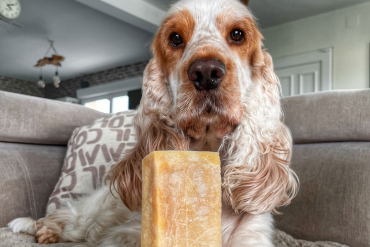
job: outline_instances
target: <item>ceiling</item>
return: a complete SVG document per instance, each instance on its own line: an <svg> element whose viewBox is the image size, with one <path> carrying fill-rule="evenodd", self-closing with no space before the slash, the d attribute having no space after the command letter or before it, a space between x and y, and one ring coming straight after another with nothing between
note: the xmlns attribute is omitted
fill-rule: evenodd
<svg viewBox="0 0 370 247"><path fill-rule="evenodd" d="M168 10L171 4L176 2L179 0L144 0L144 1L153 5L164 10Z"/></svg>
<svg viewBox="0 0 370 247"><path fill-rule="evenodd" d="M297 20L316 15L335 10L358 4L370 1L370 0L277 0L250 0L249 6L255 16L258 18L261 28L266 28Z"/></svg>
<svg viewBox="0 0 370 247"><path fill-rule="evenodd" d="M266 28L297 20L331 11L366 2L370 2L370 0L250 0L249 6L255 16L258 18L261 28ZM176 0L143 0L165 10L169 7L171 3L176 2Z"/></svg>
<svg viewBox="0 0 370 247"><path fill-rule="evenodd" d="M118 66L140 61L150 58L149 44L156 29L170 4L177 1L174 0L38 0L20 0L22 4L22 15L16 21L22 28L14 27L0 20L0 75L32 81L38 81L39 70L33 67L39 59L43 58L48 47L48 39L55 40L55 46L60 54L66 57L60 72L62 79L72 78ZM262 29L311 16L361 3L370 1L370 0L250 0L250 8L258 19ZM51 82L56 67L48 65L43 68L45 82Z"/></svg>
<svg viewBox="0 0 370 247"><path fill-rule="evenodd" d="M37 82L39 75L39 69L33 67L39 59L43 58L48 48L48 39L54 40L57 51L66 58L59 71L62 79L76 77L81 75L135 62L150 58L149 44L153 34L143 30L72 0L20 0L22 5L22 15L15 21L24 28L18 28L0 21L0 75ZM55 70L54 66L47 65L43 68L45 82L51 82Z"/></svg>

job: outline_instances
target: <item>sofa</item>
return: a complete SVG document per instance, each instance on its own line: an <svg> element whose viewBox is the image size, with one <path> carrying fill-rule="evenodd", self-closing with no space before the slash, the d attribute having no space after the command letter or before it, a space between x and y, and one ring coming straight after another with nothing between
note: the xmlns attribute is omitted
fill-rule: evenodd
<svg viewBox="0 0 370 247"><path fill-rule="evenodd" d="M290 205L280 209L281 214L275 215L276 227L290 235L278 231L275 241L296 241L294 245L283 244L278 246L343 246L341 245L309 245L307 241L331 241L350 246L363 247L370 245L370 110L370 90L333 91L282 98L282 105L284 112L284 120L291 131L294 142L292 165L300 180L300 192ZM44 216L48 199L58 180L66 151L69 138L76 127L90 124L96 119L107 115L78 105L0 91L0 227L5 227L8 222L18 217L30 217L37 219ZM33 237L24 235L18 237L25 243L17 245L6 245L4 241L14 237L10 231L4 228L0 232L0 246L31 246L27 241L33 241Z"/></svg>

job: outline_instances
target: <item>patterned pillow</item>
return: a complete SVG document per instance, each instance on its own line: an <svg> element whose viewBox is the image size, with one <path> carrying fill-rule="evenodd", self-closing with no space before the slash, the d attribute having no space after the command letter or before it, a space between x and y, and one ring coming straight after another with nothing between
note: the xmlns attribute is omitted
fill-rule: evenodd
<svg viewBox="0 0 370 247"><path fill-rule="evenodd" d="M112 166L119 161L124 152L134 147L136 142L135 131L133 127L132 120L137 111L127 111L110 115L104 118L97 119L92 125L80 127L75 129L68 143L68 148L62 169L62 173L54 190L49 199L47 209L47 213L59 208L68 201L76 199L84 195L90 194L104 183L105 176Z"/></svg>

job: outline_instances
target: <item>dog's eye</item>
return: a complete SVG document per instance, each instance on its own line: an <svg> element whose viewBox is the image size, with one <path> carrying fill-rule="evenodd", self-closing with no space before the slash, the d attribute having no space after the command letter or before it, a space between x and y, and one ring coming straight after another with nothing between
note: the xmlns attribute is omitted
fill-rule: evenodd
<svg viewBox="0 0 370 247"><path fill-rule="evenodd" d="M179 45L183 44L183 42L182 38L179 34L175 33L172 33L170 37L170 44L174 47L181 46Z"/></svg>
<svg viewBox="0 0 370 247"><path fill-rule="evenodd" d="M232 40L236 42L240 42L244 40L244 35L243 31L239 30L240 29L237 29L233 30L230 34L231 41Z"/></svg>

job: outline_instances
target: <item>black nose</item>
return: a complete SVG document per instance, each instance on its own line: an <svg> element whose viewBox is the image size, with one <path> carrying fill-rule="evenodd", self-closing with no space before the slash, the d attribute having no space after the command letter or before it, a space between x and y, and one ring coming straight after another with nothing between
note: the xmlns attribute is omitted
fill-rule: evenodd
<svg viewBox="0 0 370 247"><path fill-rule="evenodd" d="M209 59L207 60L197 60L190 65L188 71L188 77L190 81L192 81L197 90L209 90L216 89L222 81L226 71L225 65L221 61L213 59Z"/></svg>

